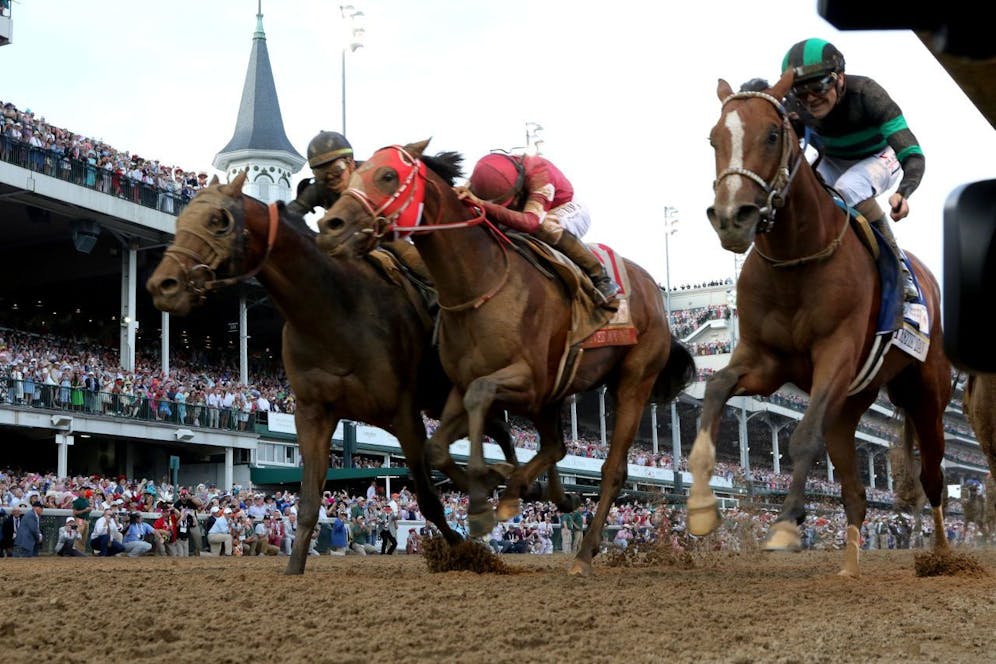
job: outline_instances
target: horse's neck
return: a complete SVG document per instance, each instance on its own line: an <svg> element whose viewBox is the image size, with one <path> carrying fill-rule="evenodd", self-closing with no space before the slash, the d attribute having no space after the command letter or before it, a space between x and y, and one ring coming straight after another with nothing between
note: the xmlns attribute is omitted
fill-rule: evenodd
<svg viewBox="0 0 996 664"><path fill-rule="evenodd" d="M356 295L356 290L348 287L336 288L351 283L358 275L349 275L343 261L330 259L318 249L313 239L302 234L285 222L280 221L274 244L257 277L271 299L280 310L286 321L303 330L326 328L330 317L345 317ZM261 243L262 250L253 251L249 262L261 260L264 255L267 237L265 228L261 234L255 229L251 230ZM330 288L336 292L330 297Z"/></svg>
<svg viewBox="0 0 996 664"><path fill-rule="evenodd" d="M769 234L782 250L777 253L778 257L795 258L812 255L825 249L842 233L841 224L846 222L840 209L836 205L811 166L803 160L789 190L784 207L779 210L772 230Z"/></svg>
<svg viewBox="0 0 996 664"><path fill-rule="evenodd" d="M503 248L484 223L468 228L437 231L417 234L414 238L415 243L444 305L455 306L482 296L495 282L508 259L503 253ZM466 217L466 209L461 203L442 215L442 223L452 223Z"/></svg>

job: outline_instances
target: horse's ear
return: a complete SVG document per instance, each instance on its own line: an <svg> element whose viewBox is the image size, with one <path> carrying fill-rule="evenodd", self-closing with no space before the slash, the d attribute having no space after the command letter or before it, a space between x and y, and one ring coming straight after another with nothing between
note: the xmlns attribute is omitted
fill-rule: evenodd
<svg viewBox="0 0 996 664"><path fill-rule="evenodd" d="M228 184L223 187L229 195L234 196L241 195L243 186L247 176L247 169L241 170L235 178L235 179Z"/></svg>
<svg viewBox="0 0 996 664"><path fill-rule="evenodd" d="M726 98L733 94L733 90L729 83L724 79L721 78L718 80L717 95L720 101L725 101Z"/></svg>
<svg viewBox="0 0 996 664"><path fill-rule="evenodd" d="M771 88L771 95L780 100L785 99L794 81L794 71L790 68L784 72L778 82Z"/></svg>
<svg viewBox="0 0 996 664"><path fill-rule="evenodd" d="M411 154L419 158L424 154L424 152L431 140L431 137L427 139L406 145L405 150Z"/></svg>
<svg viewBox="0 0 996 664"><path fill-rule="evenodd" d="M209 181L209 185L215 185L219 184L220 181L217 175L218 174L214 174L211 180Z"/></svg>

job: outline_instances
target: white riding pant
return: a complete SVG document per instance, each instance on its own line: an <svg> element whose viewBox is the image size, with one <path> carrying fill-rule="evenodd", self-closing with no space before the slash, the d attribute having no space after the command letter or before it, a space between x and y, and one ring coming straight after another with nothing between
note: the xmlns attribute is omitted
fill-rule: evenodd
<svg viewBox="0 0 996 664"><path fill-rule="evenodd" d="M901 178L902 172L900 164L892 148L888 147L876 155L860 160L849 160L824 157L816 169L826 182L839 192L848 206L853 207L866 200L884 194L897 185Z"/></svg>
<svg viewBox="0 0 996 664"><path fill-rule="evenodd" d="M554 221L580 239L586 234L590 227L591 223L589 208L584 204L575 199L548 211L543 222Z"/></svg>

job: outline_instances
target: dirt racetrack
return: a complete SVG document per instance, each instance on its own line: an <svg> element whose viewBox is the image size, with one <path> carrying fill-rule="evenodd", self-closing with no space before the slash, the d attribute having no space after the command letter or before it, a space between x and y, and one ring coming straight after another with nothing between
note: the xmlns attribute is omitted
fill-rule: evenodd
<svg viewBox="0 0 996 664"><path fill-rule="evenodd" d="M220 663L273 662L345 663L350 662L826 662L993 662L996 658L996 548L964 550L986 570L984 576L916 577L913 550L863 553L860 580L838 578L839 552L805 552L797 554L695 554L694 567L612 567L599 557L591 579L567 577L565 554L503 556L516 573L504 575L463 572L429 573L421 556L311 557L305 576L283 576L286 558L42 558L0 560L0 657L5 663L121 662L144 661Z"/></svg>

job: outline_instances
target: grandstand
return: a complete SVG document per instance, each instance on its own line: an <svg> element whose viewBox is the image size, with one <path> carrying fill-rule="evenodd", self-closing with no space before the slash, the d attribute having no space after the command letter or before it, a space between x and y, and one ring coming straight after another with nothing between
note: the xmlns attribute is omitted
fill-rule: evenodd
<svg viewBox="0 0 996 664"><path fill-rule="evenodd" d="M5 221L5 237L0 249L4 278L0 284L0 335L9 345L50 346L54 357L36 359L56 365L68 355L98 357L113 378L96 398L102 408L76 408L71 402L43 398L20 404L12 395L27 382L9 379L10 365L4 366L8 399L0 403L1 465L55 471L60 475L88 473L158 478L174 472L183 485L214 481L221 486L294 484L300 472L293 420L286 412L255 415L245 428L217 426L174 415L160 418L149 395L137 413L127 415L119 393L109 391L119 374L172 378L181 372L210 375L248 392L265 379L272 385L280 382L281 317L254 280L219 293L211 306L182 319L155 310L143 287L173 236L177 216L206 179L206 174L168 166L59 129L59 123L4 103L4 131L0 136L0 214ZM674 332L694 351L700 379L673 404L647 404L632 458L650 461L630 464L628 494L662 493L680 501L691 477L681 469L693 442L705 377L728 362L736 331L734 274L709 283L677 287L661 295L671 304ZM791 471L786 442L805 407L806 395L788 385L770 398L733 398L727 406L719 439L717 459L740 470L714 477L714 490L731 499L753 488L753 471L779 474ZM588 453L570 455L558 466L566 483L583 492L597 492L601 454L611 428L613 406L602 389L573 398L565 415L572 449ZM335 433L333 465L368 465L342 473L330 466L330 477L404 476L398 442L380 430L347 422ZM857 435L864 484L875 489L890 491L892 480L887 450L897 437L893 409L883 398L864 416ZM948 450L944 464L950 483L986 475L986 464L960 406L960 383L946 415ZM266 151L267 168L280 174L273 188L258 186L249 193L288 193L287 179L301 161L289 143L283 172L272 150ZM271 75L264 42L255 37L246 85L257 87L254 76ZM260 135L239 125L224 154L252 153L251 146L233 145L239 137ZM271 104L283 135L274 94L243 96L243 103ZM29 126L53 137L52 146L36 145L21 130ZM833 468L825 457L815 468L819 478L833 483ZM239 111L239 122L256 117L274 120L273 110ZM237 161L221 160L228 174L240 168ZM520 459L533 455L525 433ZM465 460L467 451L457 444L453 456ZM501 458L491 447L489 458Z"/></svg>

